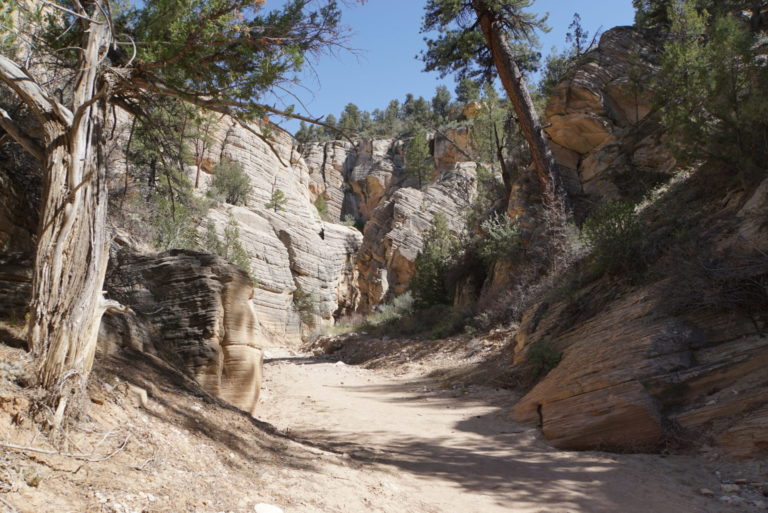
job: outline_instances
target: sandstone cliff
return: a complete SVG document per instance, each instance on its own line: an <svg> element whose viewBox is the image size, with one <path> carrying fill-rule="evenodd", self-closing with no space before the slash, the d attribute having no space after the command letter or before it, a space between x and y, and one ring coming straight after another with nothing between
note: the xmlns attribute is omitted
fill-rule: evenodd
<svg viewBox="0 0 768 513"><path fill-rule="evenodd" d="M549 441L561 448L630 451L656 450L665 445L710 444L741 457L767 453L768 436L762 427L768 419L768 387L765 370L768 360L768 317L768 232L766 223L768 180L759 185L735 184L732 178L718 169L703 169L679 177L639 214L645 230L645 271L641 279L604 276L580 281L569 275L525 314L514 344L515 369L553 369L513 408L514 419L538 424ZM557 159L571 177L579 214L582 219L597 202L618 198L636 200L662 176L674 171L675 161L661 144L663 133L653 116L647 94L632 81L634 76L653 73L656 47L651 34L622 26L607 32L595 50L561 82L547 109L548 132L555 143Z"/></svg>

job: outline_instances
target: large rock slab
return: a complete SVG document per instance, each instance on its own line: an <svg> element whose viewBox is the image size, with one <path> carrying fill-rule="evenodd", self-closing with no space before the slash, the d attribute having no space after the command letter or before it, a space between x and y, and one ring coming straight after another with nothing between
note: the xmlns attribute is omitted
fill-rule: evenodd
<svg viewBox="0 0 768 513"><path fill-rule="evenodd" d="M119 346L130 347L155 354L175 364L195 378L205 390L250 413L255 411L262 380L262 350L265 341L252 303L253 287L250 277L240 268L210 254L186 250L174 250L158 254L140 255L127 250L115 252L108 271L106 286L109 297L131 308L134 313L106 315L102 324L99 343L103 351Z"/></svg>

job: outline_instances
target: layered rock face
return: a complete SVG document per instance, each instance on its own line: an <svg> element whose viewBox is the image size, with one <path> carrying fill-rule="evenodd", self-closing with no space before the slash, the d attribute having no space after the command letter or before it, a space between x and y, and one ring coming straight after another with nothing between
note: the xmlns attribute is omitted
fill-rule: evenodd
<svg viewBox="0 0 768 513"><path fill-rule="evenodd" d="M435 181L418 190L414 180L403 173L403 156L407 142L392 139L359 141L354 147L348 143L337 141L309 144L303 151L313 180L312 190L324 195L329 203L329 211L333 217L352 219L365 223L364 237L354 264L360 276L355 283L359 296L358 311L367 312L376 306L406 291L415 269L415 260L424 243L423 236L430 229L435 213L442 213L448 221L450 229L460 234L465 228L464 214L476 195L476 164L468 161L469 133L465 130L453 130L448 134L436 135L433 140L433 157L435 164Z"/></svg>
<svg viewBox="0 0 768 513"><path fill-rule="evenodd" d="M661 176L669 174L675 165L674 159L661 144L658 124L647 116L652 112L652 98L642 87L658 68L655 64L660 48L652 33L629 27L618 27L605 32L598 47L583 57L583 63L576 66L557 87L549 101L546 111L546 131L551 139L553 152L558 163L562 168L567 187L574 197L584 196L587 204L608 199L632 198L643 191L635 190L632 185L640 182L652 183Z"/></svg>
<svg viewBox="0 0 768 513"><path fill-rule="evenodd" d="M262 351L265 341L252 303L253 287L250 277L241 269L211 254L186 250L177 250L151 255L140 255L128 250L115 252L110 263L106 285L110 297L131 308L133 313L105 315L98 342L102 350L108 351L116 347L129 347L149 353L154 353L184 369L196 379L205 390L252 414L258 399L262 378Z"/></svg>
<svg viewBox="0 0 768 513"><path fill-rule="evenodd" d="M352 261L362 241L362 234L355 228L323 221L313 203L319 194L327 194L329 210L338 219L341 213L342 175L345 161L351 157L346 146L330 144L324 155L311 154L307 161L313 165L318 161L325 165L319 171L310 167L295 149L291 135L276 129L270 135L271 144L267 144L253 132L262 130L257 126L244 127L234 122L223 121L209 153L241 163L253 186L253 191L246 206L220 205L209 216L222 231L230 215L238 221L240 241L250 257L252 272L256 285L253 300L259 319L269 339L274 343L299 343L303 330L334 324L334 318L355 310L358 301L355 284L358 277ZM275 189L283 192L288 203L276 210L267 206ZM300 312L297 306L299 296L307 297L310 305Z"/></svg>
<svg viewBox="0 0 768 513"><path fill-rule="evenodd" d="M457 165L450 171L441 174L439 179L421 190L410 188L399 189L375 209L365 229L365 237L358 259L360 278L359 282L361 298L360 309L366 311L405 292L415 271L415 261L424 244L424 236L430 228L435 214L440 213L445 217L451 230L459 234L465 227L464 214L476 195L476 163L466 162Z"/></svg>
<svg viewBox="0 0 768 513"><path fill-rule="evenodd" d="M768 257L768 235L764 214L768 209L768 179L735 215L736 222L718 234L715 246L691 255L686 274L628 290L619 296L617 284L602 281L579 293L573 302L561 301L537 306L526 315L516 339L516 361L523 364L536 344L547 344L551 351L562 352L562 361L513 408L516 420L539 423L546 438L558 447L570 449L604 449L626 451L655 450L667 443L713 444L736 456L768 455L768 382L765 369L768 364ZM759 220L752 209L759 205L763 213Z"/></svg>
<svg viewBox="0 0 768 513"><path fill-rule="evenodd" d="M605 277L576 292L574 298L549 299L526 312L516 338L515 365L530 366L544 354L562 354L562 359L513 409L514 419L539 424L545 437L559 448L634 451L656 450L668 443L711 444L738 456L768 454L768 383L765 370L768 363L768 279L767 180L760 187L737 191L724 200L713 191L712 177L697 176L672 189L664 211L643 213L649 222L670 217L669 209L677 205L703 235L694 249L654 264L666 278L640 286L617 282ZM652 72L656 48L650 35L625 26L607 32L596 50L561 83L547 110L548 132L553 139L558 162L569 171L587 204L613 199L637 199L633 184L647 188L653 177L669 173L676 163L663 147L646 94L634 87L633 75Z"/></svg>

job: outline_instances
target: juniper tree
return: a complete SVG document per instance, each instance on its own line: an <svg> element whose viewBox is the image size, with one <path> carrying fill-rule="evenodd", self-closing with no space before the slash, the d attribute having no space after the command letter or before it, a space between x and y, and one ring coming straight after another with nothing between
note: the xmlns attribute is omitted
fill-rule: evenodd
<svg viewBox="0 0 768 513"><path fill-rule="evenodd" d="M309 11L310 0L288 0L281 8L265 12L263 0L154 0L118 2L114 0L50 0L43 2L4 1L2 17L26 17L25 22L0 27L0 41L8 40L9 31L29 49L29 55L14 54L6 44L0 59L0 87L26 107L34 122L32 126L0 108L0 128L38 161L45 177L30 304L28 344L37 360L37 382L48 391L48 402L55 413L51 423L56 427L74 411L70 408L84 397L84 385L92 365L101 316L107 308L116 307L101 297L108 255L105 143L110 134L108 111L113 106L144 118L147 97L171 97L245 121L275 114L315 121L260 101L269 91L290 81L309 55L343 42L339 26L340 12L334 0L326 0L317 10ZM46 69L39 73L40 66L21 66L21 58L27 63L46 62ZM49 81L52 72L65 80ZM256 129L254 134L269 139Z"/></svg>

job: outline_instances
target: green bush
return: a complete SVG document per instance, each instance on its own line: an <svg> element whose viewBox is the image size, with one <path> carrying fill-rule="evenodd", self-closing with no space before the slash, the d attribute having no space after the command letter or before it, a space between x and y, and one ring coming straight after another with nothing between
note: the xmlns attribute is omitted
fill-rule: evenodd
<svg viewBox="0 0 768 513"><path fill-rule="evenodd" d="M450 304L452 300L447 281L449 272L458 255L459 244L457 238L449 229L445 216L439 213L434 216L432 226L426 235L423 248L415 260L415 271L410 283L410 289L413 294L416 308L424 309L434 305Z"/></svg>
<svg viewBox="0 0 768 513"><path fill-rule="evenodd" d="M293 293L293 301L294 307L299 314L302 323L310 327L314 327L315 316L317 313L317 298L312 294L303 290L303 289L298 283Z"/></svg>
<svg viewBox="0 0 768 513"><path fill-rule="evenodd" d="M246 205L252 190L252 186L249 178L243 169L242 164L228 159L224 159L215 166L213 172L213 177L210 186L209 192L212 197L219 201L223 201L233 205Z"/></svg>
<svg viewBox="0 0 768 513"><path fill-rule="evenodd" d="M520 237L519 230L516 223L507 215L503 213L500 214L496 213L481 223L482 235L478 240L477 245L478 255L484 263L489 264L493 262L507 258L516 250L520 248Z"/></svg>
<svg viewBox="0 0 768 513"><path fill-rule="evenodd" d="M251 276L252 271L249 254L243 247L240 241L240 235L238 222L230 212L228 222L224 229L222 236L217 233L215 225L212 221L208 221L204 238L200 249L213 253L239 266Z"/></svg>
<svg viewBox="0 0 768 513"><path fill-rule="evenodd" d="M326 200L322 193L316 199L314 204L320 216L323 220L327 220L329 214L328 205Z"/></svg>
<svg viewBox="0 0 768 513"><path fill-rule="evenodd" d="M642 229L633 205L622 201L616 201L605 204L593 213L582 226L582 234L587 244L592 250L594 260L597 265L606 272L616 274L624 272L632 274L642 269L644 265L641 252L642 238Z"/></svg>
<svg viewBox="0 0 768 513"><path fill-rule="evenodd" d="M528 351L527 358L532 367L533 378L537 379L542 377L558 366L562 359L562 353L557 351L548 340L538 340L531 345Z"/></svg>

